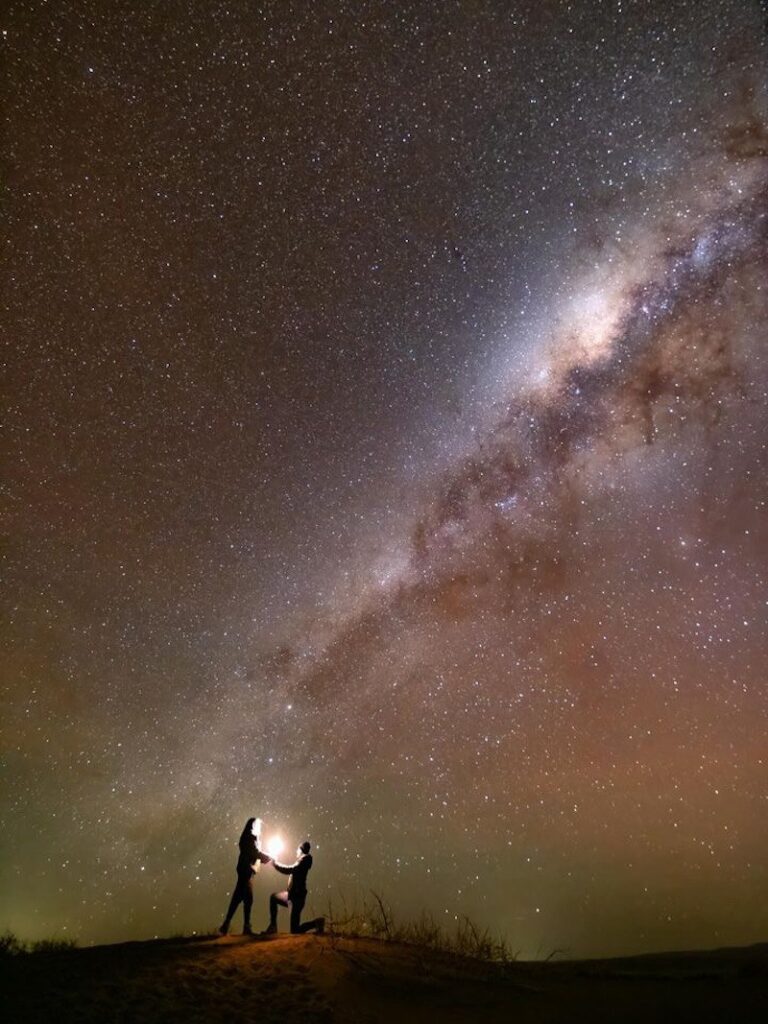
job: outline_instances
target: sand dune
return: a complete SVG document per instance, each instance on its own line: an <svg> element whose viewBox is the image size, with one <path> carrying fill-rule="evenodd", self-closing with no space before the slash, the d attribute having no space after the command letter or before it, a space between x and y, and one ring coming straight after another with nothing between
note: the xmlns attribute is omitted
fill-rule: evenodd
<svg viewBox="0 0 768 1024"><path fill-rule="evenodd" d="M268 940L240 937L160 940L1 958L3 1020L18 1022L101 1022L183 1022L187 1024L215 1022L339 1022L408 1024L439 1019L443 1022L612 1022L669 1021L679 1024L714 1021L747 1022L764 1020L768 1003L768 945L697 953L677 953L608 960L533 963L489 964L416 947L366 939L280 936Z"/></svg>

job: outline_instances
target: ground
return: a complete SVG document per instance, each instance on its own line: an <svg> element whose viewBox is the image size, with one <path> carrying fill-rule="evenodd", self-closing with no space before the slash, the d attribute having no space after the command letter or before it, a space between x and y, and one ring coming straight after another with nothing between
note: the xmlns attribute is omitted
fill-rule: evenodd
<svg viewBox="0 0 768 1024"><path fill-rule="evenodd" d="M4 957L0 960L0 983L5 1021L56 1024L151 1024L155 1022L292 1024L299 1021L356 1024L431 1022L514 1022L518 1024L558 1022L673 1022L677 1024L727 1021L731 1024L764 1020L768 1002L768 945L700 953L668 954L610 960L493 964L442 954L425 948L366 939L282 935L275 938L208 937L162 940Z"/></svg>

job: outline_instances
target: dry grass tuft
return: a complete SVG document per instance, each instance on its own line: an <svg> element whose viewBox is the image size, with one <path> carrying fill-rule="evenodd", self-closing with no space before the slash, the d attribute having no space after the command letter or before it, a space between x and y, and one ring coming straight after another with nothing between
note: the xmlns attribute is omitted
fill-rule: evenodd
<svg viewBox="0 0 768 1024"><path fill-rule="evenodd" d="M425 912L415 920L403 922L397 921L391 906L379 892L371 891L370 898L349 907L343 899L341 908L329 905L327 916L329 923L328 933L332 941L335 935L352 938L371 937L392 942L401 943L486 962L511 963L517 959L519 952L512 952L504 937L495 938L487 929L481 929L469 918L463 915L451 932Z"/></svg>
<svg viewBox="0 0 768 1024"><path fill-rule="evenodd" d="M8 930L0 936L0 957L8 957L52 953L57 953L77 949L77 940L68 938L48 938L26 943Z"/></svg>

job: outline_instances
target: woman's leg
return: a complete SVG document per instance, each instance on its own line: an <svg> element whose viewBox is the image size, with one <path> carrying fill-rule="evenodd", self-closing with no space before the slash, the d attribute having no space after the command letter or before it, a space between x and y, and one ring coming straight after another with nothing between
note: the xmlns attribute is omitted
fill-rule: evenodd
<svg viewBox="0 0 768 1024"><path fill-rule="evenodd" d="M251 934L251 913L253 902L252 875L247 880L242 882L243 888L242 898L244 913L244 934Z"/></svg>
<svg viewBox="0 0 768 1024"><path fill-rule="evenodd" d="M241 881L239 877L233 892L227 912L223 923L219 930L223 934L227 933L233 917L239 904L243 898L241 888Z"/></svg>
<svg viewBox="0 0 768 1024"><path fill-rule="evenodd" d="M251 876L238 873L238 880L232 895L228 911L223 924L219 930L222 934L226 934L236 911L242 901L245 905L245 922L247 927L249 927L250 917L250 910L253 900L251 882Z"/></svg>

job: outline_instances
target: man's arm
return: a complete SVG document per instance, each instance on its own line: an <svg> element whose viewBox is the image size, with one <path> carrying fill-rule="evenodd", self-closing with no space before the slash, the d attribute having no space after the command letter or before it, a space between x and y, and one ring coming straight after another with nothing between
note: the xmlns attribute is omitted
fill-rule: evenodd
<svg viewBox="0 0 768 1024"><path fill-rule="evenodd" d="M294 870L298 862L297 862L292 865L285 865L278 862L275 859L273 862L273 867L279 872L286 875L290 875Z"/></svg>

